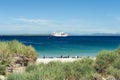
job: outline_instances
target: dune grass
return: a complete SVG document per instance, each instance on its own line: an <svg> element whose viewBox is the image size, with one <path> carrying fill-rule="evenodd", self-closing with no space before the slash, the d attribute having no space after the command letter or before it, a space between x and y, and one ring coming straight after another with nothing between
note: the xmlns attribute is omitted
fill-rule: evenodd
<svg viewBox="0 0 120 80"><path fill-rule="evenodd" d="M23 79L17 79L18 80L80 80L78 79L86 80L91 78L92 80L92 75L97 72L95 70L93 67L93 63L94 61L90 59L84 59L82 60L81 60L73 62L65 62L65 63L57 61L58 62L51 62L47 64L39 64L29 65L26 70L26 71L23 75L23 77L22 75ZM20 73L16 74L11 74L8 76L8 80L16 80L16 78L16 77L20 75L21 76L22 74Z"/></svg>
<svg viewBox="0 0 120 80"><path fill-rule="evenodd" d="M16 40L12 40L14 41L4 42L6 41L1 41L0 44L0 59L3 59L7 57L7 58L10 57L21 55L24 55L28 57L37 57L38 56L35 50L31 45L27 46L23 44Z"/></svg>
<svg viewBox="0 0 120 80"><path fill-rule="evenodd" d="M25 63L26 60L28 63L33 62L35 62L38 56L35 50L31 45L27 46L23 44L16 40L12 40L14 41L6 41L8 42L2 41L0 43L0 71L1 69L0 74L4 75L3 74L5 75L6 73L7 66L8 67L12 65L13 67L16 61L15 57L16 58L18 58L18 59L22 58L24 59L20 62Z"/></svg>
<svg viewBox="0 0 120 80"><path fill-rule="evenodd" d="M35 64L27 66L26 71L24 73L20 73L14 74L16 73L10 74L7 76L7 80L103 80L103 78L106 78L108 80L112 80L117 79L115 80L119 80L120 78L120 48L117 49L113 51L105 51L107 50L102 51L97 55L95 60L93 60L89 58L85 58L81 60L79 60L72 62L58 62L60 61L54 62L50 62L47 64L39 63L41 64ZM112 76L113 79L109 79L109 76Z"/></svg>

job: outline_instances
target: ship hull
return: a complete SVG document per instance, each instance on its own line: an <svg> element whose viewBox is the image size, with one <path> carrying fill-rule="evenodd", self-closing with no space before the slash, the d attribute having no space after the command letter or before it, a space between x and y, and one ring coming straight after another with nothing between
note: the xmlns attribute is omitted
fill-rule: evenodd
<svg viewBox="0 0 120 80"><path fill-rule="evenodd" d="M69 35L63 32L55 32L51 35L57 37L67 37Z"/></svg>

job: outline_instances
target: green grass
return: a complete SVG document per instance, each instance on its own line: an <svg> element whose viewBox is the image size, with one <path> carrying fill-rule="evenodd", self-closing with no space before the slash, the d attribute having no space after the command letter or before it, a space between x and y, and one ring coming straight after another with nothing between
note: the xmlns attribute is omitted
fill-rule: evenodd
<svg viewBox="0 0 120 80"><path fill-rule="evenodd" d="M39 64L35 64L27 66L26 71L22 73L17 73L9 74L7 77L8 80L102 80L103 77L106 78L110 76L113 76L116 80L120 80L120 74L119 76L120 72L120 48L117 49L113 51L102 51L97 55L95 60L93 60L89 58L85 58L81 60L73 61L75 62L51 62L47 64L42 64L44 63Z"/></svg>
<svg viewBox="0 0 120 80"><path fill-rule="evenodd" d="M0 44L0 69L1 69L3 70L1 71L0 72L0 74L4 74L2 73L6 74L5 70L3 69L2 69L2 65L6 68L11 65L15 66L14 65L15 61L15 57L21 58L19 57L23 56L25 58L23 59L28 59L28 63L32 63L30 62L34 63L36 60L38 56L35 50L31 45L27 46L23 44L16 40L12 40L14 41L4 42L6 41L1 41ZM23 60L23 63L25 63L25 60Z"/></svg>
<svg viewBox="0 0 120 80"><path fill-rule="evenodd" d="M82 60L73 62L73 63L68 62L62 63L64 62L51 62L47 64L36 64L27 66L26 72L25 72L22 77L25 78L20 80L67 80L67 79L70 80L80 80L78 79L86 80L92 78L92 74L96 73L95 69L93 68L93 64L90 64L94 62L93 60L89 59L84 59ZM22 74L19 73L17 74L12 74L8 75L8 80L16 80L16 77L20 75L21 76ZM85 62L87 63L82 63ZM21 79L17 79L19 80Z"/></svg>
<svg viewBox="0 0 120 80"><path fill-rule="evenodd" d="M2 42L1 40L0 45L0 59L2 59L10 57L14 57L19 55L23 55L29 57L37 57L38 56L35 50L31 45L27 46L23 44L16 40L12 40L14 41L6 42Z"/></svg>

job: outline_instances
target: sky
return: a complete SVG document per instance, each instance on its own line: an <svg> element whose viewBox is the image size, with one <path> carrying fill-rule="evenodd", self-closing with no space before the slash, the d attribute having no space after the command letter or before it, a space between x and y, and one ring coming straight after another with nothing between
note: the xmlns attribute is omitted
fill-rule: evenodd
<svg viewBox="0 0 120 80"><path fill-rule="evenodd" d="M49 34L53 32L57 32L61 31L72 34L85 34L104 33L111 33L113 34L120 33L120 0L0 0L0 34Z"/></svg>

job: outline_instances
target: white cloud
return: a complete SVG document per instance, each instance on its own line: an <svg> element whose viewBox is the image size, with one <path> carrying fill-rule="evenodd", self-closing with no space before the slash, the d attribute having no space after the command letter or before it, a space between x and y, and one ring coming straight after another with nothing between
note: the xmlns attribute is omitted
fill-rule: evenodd
<svg viewBox="0 0 120 80"><path fill-rule="evenodd" d="M53 22L49 20L37 19L24 18L15 18L15 20L25 22L32 23L45 25L52 24Z"/></svg>
<svg viewBox="0 0 120 80"><path fill-rule="evenodd" d="M12 32L20 34L27 33L25 34L29 33L33 34L32 33L40 34L45 33L50 33L56 31L62 31L75 34L81 34L96 33L119 33L120 28L118 27L114 28L113 26L112 28L110 27L108 26L110 25L94 24L89 24L86 22L87 23L80 21L82 20L67 20L69 21L65 20L67 21L63 20L65 21L51 20L39 19L25 18L21 17L23 18L14 18L14 19L12 18L11 22L8 23L10 24L0 25L0 32L9 33L7 32L12 33L14 33ZM106 27L107 25L108 27Z"/></svg>

